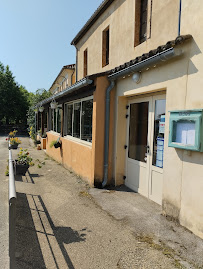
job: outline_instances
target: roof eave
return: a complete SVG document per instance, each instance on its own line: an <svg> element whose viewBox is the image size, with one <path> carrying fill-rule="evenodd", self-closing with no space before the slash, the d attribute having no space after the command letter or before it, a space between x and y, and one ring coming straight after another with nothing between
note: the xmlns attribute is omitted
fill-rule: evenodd
<svg viewBox="0 0 203 269"><path fill-rule="evenodd" d="M48 98L43 100L36 104L36 107L38 107L46 104L52 102L50 101L56 100L64 96L84 87L92 84L93 82L93 80L91 80L88 78L83 78L83 79L77 82L71 86L67 88L61 92L58 93Z"/></svg>
<svg viewBox="0 0 203 269"><path fill-rule="evenodd" d="M93 14L90 18L81 29L72 41L71 40L71 45L73 45L75 46L79 41L87 32L91 27L103 13L112 3L115 0L104 0L101 4Z"/></svg>

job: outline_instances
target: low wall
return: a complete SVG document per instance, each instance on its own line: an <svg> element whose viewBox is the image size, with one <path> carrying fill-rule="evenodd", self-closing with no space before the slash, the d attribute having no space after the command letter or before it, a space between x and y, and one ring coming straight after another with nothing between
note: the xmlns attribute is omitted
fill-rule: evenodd
<svg viewBox="0 0 203 269"><path fill-rule="evenodd" d="M53 159L62 164L67 168L71 170L82 177L86 180L87 180L89 184L93 185L94 183L94 176L93 178L94 173L93 173L92 169L94 169L94 165L92 163L92 149L90 146L81 144L63 137L61 139L62 144L61 148L53 148L55 147L50 148L50 145L51 141L56 140L58 139L59 135L53 132L48 132L47 135L47 140L46 153L53 158Z"/></svg>

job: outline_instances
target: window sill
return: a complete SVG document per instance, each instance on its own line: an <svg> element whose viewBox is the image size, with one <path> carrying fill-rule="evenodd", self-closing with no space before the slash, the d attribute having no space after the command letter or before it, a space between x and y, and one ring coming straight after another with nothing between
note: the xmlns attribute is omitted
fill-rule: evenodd
<svg viewBox="0 0 203 269"><path fill-rule="evenodd" d="M61 136L59 135L61 134L56 132L52 130L50 131L46 132L54 135Z"/></svg>
<svg viewBox="0 0 203 269"><path fill-rule="evenodd" d="M92 148L92 143L90 142L85 141L71 136L67 135L63 137L64 139L77 143L81 145L88 146L90 148Z"/></svg>
<svg viewBox="0 0 203 269"><path fill-rule="evenodd" d="M102 65L102 68L106 67L110 64L108 63L109 64Z"/></svg>

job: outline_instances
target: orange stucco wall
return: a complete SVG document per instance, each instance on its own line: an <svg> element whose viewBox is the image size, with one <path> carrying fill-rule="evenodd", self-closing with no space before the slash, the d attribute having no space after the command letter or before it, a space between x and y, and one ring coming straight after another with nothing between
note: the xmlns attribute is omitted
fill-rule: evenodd
<svg viewBox="0 0 203 269"><path fill-rule="evenodd" d="M93 115L94 137L94 148L95 152L94 173L95 180L101 182L103 178L103 174L104 154L104 137L105 115L105 104L106 90L110 83L109 82L106 77L98 77L96 81L96 90L94 93L94 108ZM115 91L113 90L112 89L110 98L111 98L110 116L110 120L109 143L109 163L108 178L109 182L111 181L112 177L112 160L113 142L112 144L113 136L113 121L114 103Z"/></svg>
<svg viewBox="0 0 203 269"><path fill-rule="evenodd" d="M53 147L51 148L50 149L50 144L52 140L55 140L60 136L55 133L51 132L47 132L47 148L46 150L47 154L63 165L67 168L72 170L77 174L88 180L89 183L93 185L94 181L92 170L93 169L92 160L92 148L88 146L69 140L66 138L61 138L62 143L62 147L57 149Z"/></svg>
<svg viewBox="0 0 203 269"><path fill-rule="evenodd" d="M106 77L98 77L95 81L96 89L93 94L93 106L92 129L92 145L86 145L79 141L71 140L67 137L61 137L62 144L62 148L55 149L54 147L50 148L51 141L56 140L60 135L52 131L47 133L47 143L46 150L47 154L66 167L72 170L77 174L81 176L86 179L92 186L95 182L93 181L102 182L103 178L104 150L104 137L105 115L105 104L106 90L109 85L109 82ZM108 179L110 184L112 178L113 148L113 129L114 131L113 121L114 105L115 91L112 89L111 96L110 121L109 142L109 164Z"/></svg>

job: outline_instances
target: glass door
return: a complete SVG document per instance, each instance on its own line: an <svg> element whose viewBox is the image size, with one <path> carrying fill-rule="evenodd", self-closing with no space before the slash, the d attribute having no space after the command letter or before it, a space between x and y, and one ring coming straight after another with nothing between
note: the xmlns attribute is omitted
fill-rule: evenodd
<svg viewBox="0 0 203 269"><path fill-rule="evenodd" d="M158 95L144 98L137 98L129 102L129 114L127 128L127 141L126 164L126 179L125 184L134 191L138 192L159 204L163 203L162 202L163 170L164 162L164 147L165 125L165 120L166 100L165 95Z"/></svg>
<svg viewBox="0 0 203 269"><path fill-rule="evenodd" d="M152 107L153 105L152 122L152 132L153 134L151 138L150 145L151 143L152 154L150 155L149 178L149 198L159 204L162 204L162 198L163 178L164 156L164 149L165 127L165 123L166 101L166 96L164 95L156 95L158 96L153 96L153 102Z"/></svg>
<svg viewBox="0 0 203 269"><path fill-rule="evenodd" d="M128 119L127 140L127 145L128 147L126 159L126 185L133 190L142 194L148 197L148 172L150 148L149 141L151 126L150 127L151 122L150 119L151 113L152 97L146 98L138 98L130 102L129 103L129 115Z"/></svg>
<svg viewBox="0 0 203 269"><path fill-rule="evenodd" d="M140 102L142 103L138 103L130 104L130 114L129 129L129 133L128 154L128 158L139 161L144 162L146 162L147 151L148 141L147 143L148 130L148 126L149 102Z"/></svg>

